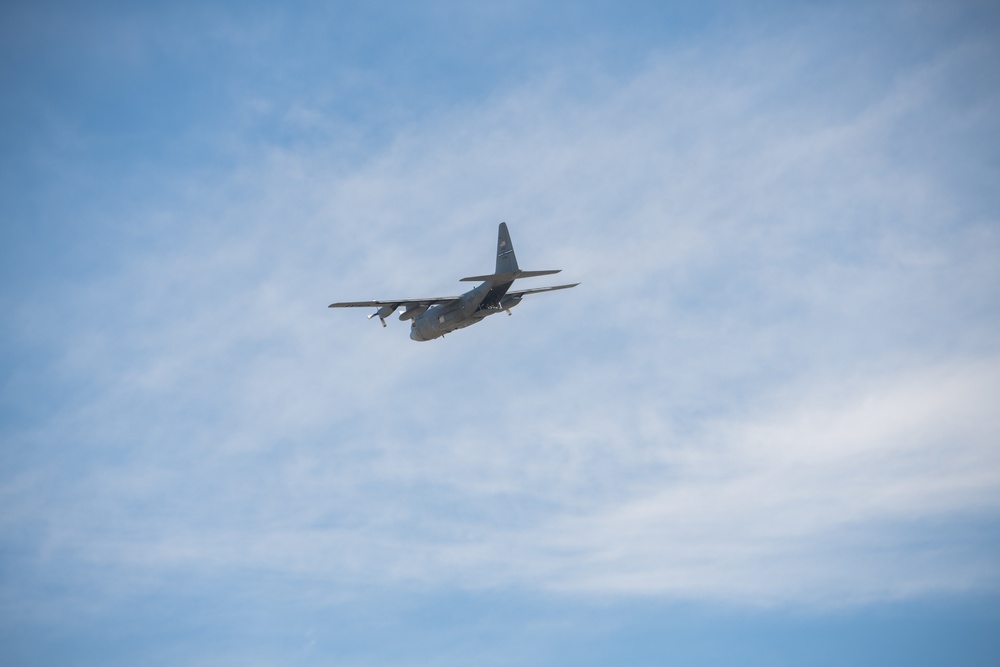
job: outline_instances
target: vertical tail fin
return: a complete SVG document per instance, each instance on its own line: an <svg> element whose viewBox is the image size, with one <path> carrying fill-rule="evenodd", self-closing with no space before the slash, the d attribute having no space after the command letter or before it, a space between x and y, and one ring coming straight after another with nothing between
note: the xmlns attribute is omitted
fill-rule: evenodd
<svg viewBox="0 0 1000 667"><path fill-rule="evenodd" d="M498 237L496 267L496 274L516 273L519 269L507 226L505 222L499 224Z"/></svg>
<svg viewBox="0 0 1000 667"><path fill-rule="evenodd" d="M519 269L507 226L505 222L499 224L496 268L495 274L462 278L461 281L490 281L496 284L504 283L508 285L516 279L533 277L558 273L561 270L523 271Z"/></svg>

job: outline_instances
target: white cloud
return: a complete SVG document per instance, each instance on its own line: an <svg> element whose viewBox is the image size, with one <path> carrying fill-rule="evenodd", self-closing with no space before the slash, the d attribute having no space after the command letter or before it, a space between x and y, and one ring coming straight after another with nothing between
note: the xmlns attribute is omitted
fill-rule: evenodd
<svg viewBox="0 0 1000 667"><path fill-rule="evenodd" d="M992 404L1000 385L1000 368L995 360L985 366L957 364L847 385L784 401L767 414L713 428L699 439L698 454L667 465L671 472L657 490L595 515L561 522L553 546L599 559L565 559L584 564L579 570L552 568L556 585L605 591L743 597L760 601L819 596L829 601L890 597L938 590L993 588L999 580L994 558L975 553L988 545L963 543L933 524L963 515L981 520L998 512L1000 476L999 422Z"/></svg>

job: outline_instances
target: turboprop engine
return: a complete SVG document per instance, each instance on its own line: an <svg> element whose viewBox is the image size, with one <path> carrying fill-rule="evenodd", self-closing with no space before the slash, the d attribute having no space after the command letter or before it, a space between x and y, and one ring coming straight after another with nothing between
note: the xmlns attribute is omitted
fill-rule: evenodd
<svg viewBox="0 0 1000 667"><path fill-rule="evenodd" d="M413 319L421 315L430 307L427 305L417 304L419 305L407 306L404 312L399 315L399 320L404 321Z"/></svg>
<svg viewBox="0 0 1000 667"><path fill-rule="evenodd" d="M379 308L376 313L368 316L368 319L378 316L383 327L386 327L385 318L392 314L398 307L398 304L391 304Z"/></svg>

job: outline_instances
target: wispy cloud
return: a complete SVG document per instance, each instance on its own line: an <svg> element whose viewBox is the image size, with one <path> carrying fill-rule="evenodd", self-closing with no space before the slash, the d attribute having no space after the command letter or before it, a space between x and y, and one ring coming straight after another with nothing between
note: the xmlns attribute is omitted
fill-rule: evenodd
<svg viewBox="0 0 1000 667"><path fill-rule="evenodd" d="M787 29L762 41L738 34L689 51L663 50L625 79L556 68L476 102L426 115L360 162L340 159L336 146L246 140L241 167L173 177L174 203L130 210L157 245L115 255L115 268L60 287L59 300L39 286L31 302L16 300L7 340L48 355L39 383L59 390L43 421L8 428L1 520L23 568L45 573L59 565L143 588L161 576L240 571L289 572L340 585L511 586L567 592L826 604L998 586L995 543L976 532L1000 511L999 425L990 402L1000 391L997 344L997 195L974 176L994 167L996 42L944 43L906 60L878 44L876 29L856 37L861 49L849 58L819 32ZM456 278L488 268L499 219L509 221L522 266L563 269L581 288L524 302L511 318L498 317L434 344L414 345L398 321L384 331L356 314L326 311L331 300L457 292ZM291 127L337 125L315 95L288 103L284 117ZM33 385L17 375L5 394ZM818 83L813 65L833 61Z"/></svg>

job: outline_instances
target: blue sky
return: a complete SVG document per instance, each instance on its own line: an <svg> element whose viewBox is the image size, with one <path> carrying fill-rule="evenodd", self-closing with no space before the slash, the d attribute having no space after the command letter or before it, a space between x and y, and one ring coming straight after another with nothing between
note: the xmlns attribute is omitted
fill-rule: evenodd
<svg viewBox="0 0 1000 667"><path fill-rule="evenodd" d="M0 11L0 356L0 651L8 664L367 665L565 664L992 665L1000 662L1000 220L1000 12L989 2L544 3L175 3L164 9L120 3L7 3ZM327 310L330 301L457 293L460 277L490 270L498 222L507 220L522 268L561 268L578 289L528 299L515 311L434 342L415 344L395 318L385 330L356 312Z"/></svg>

